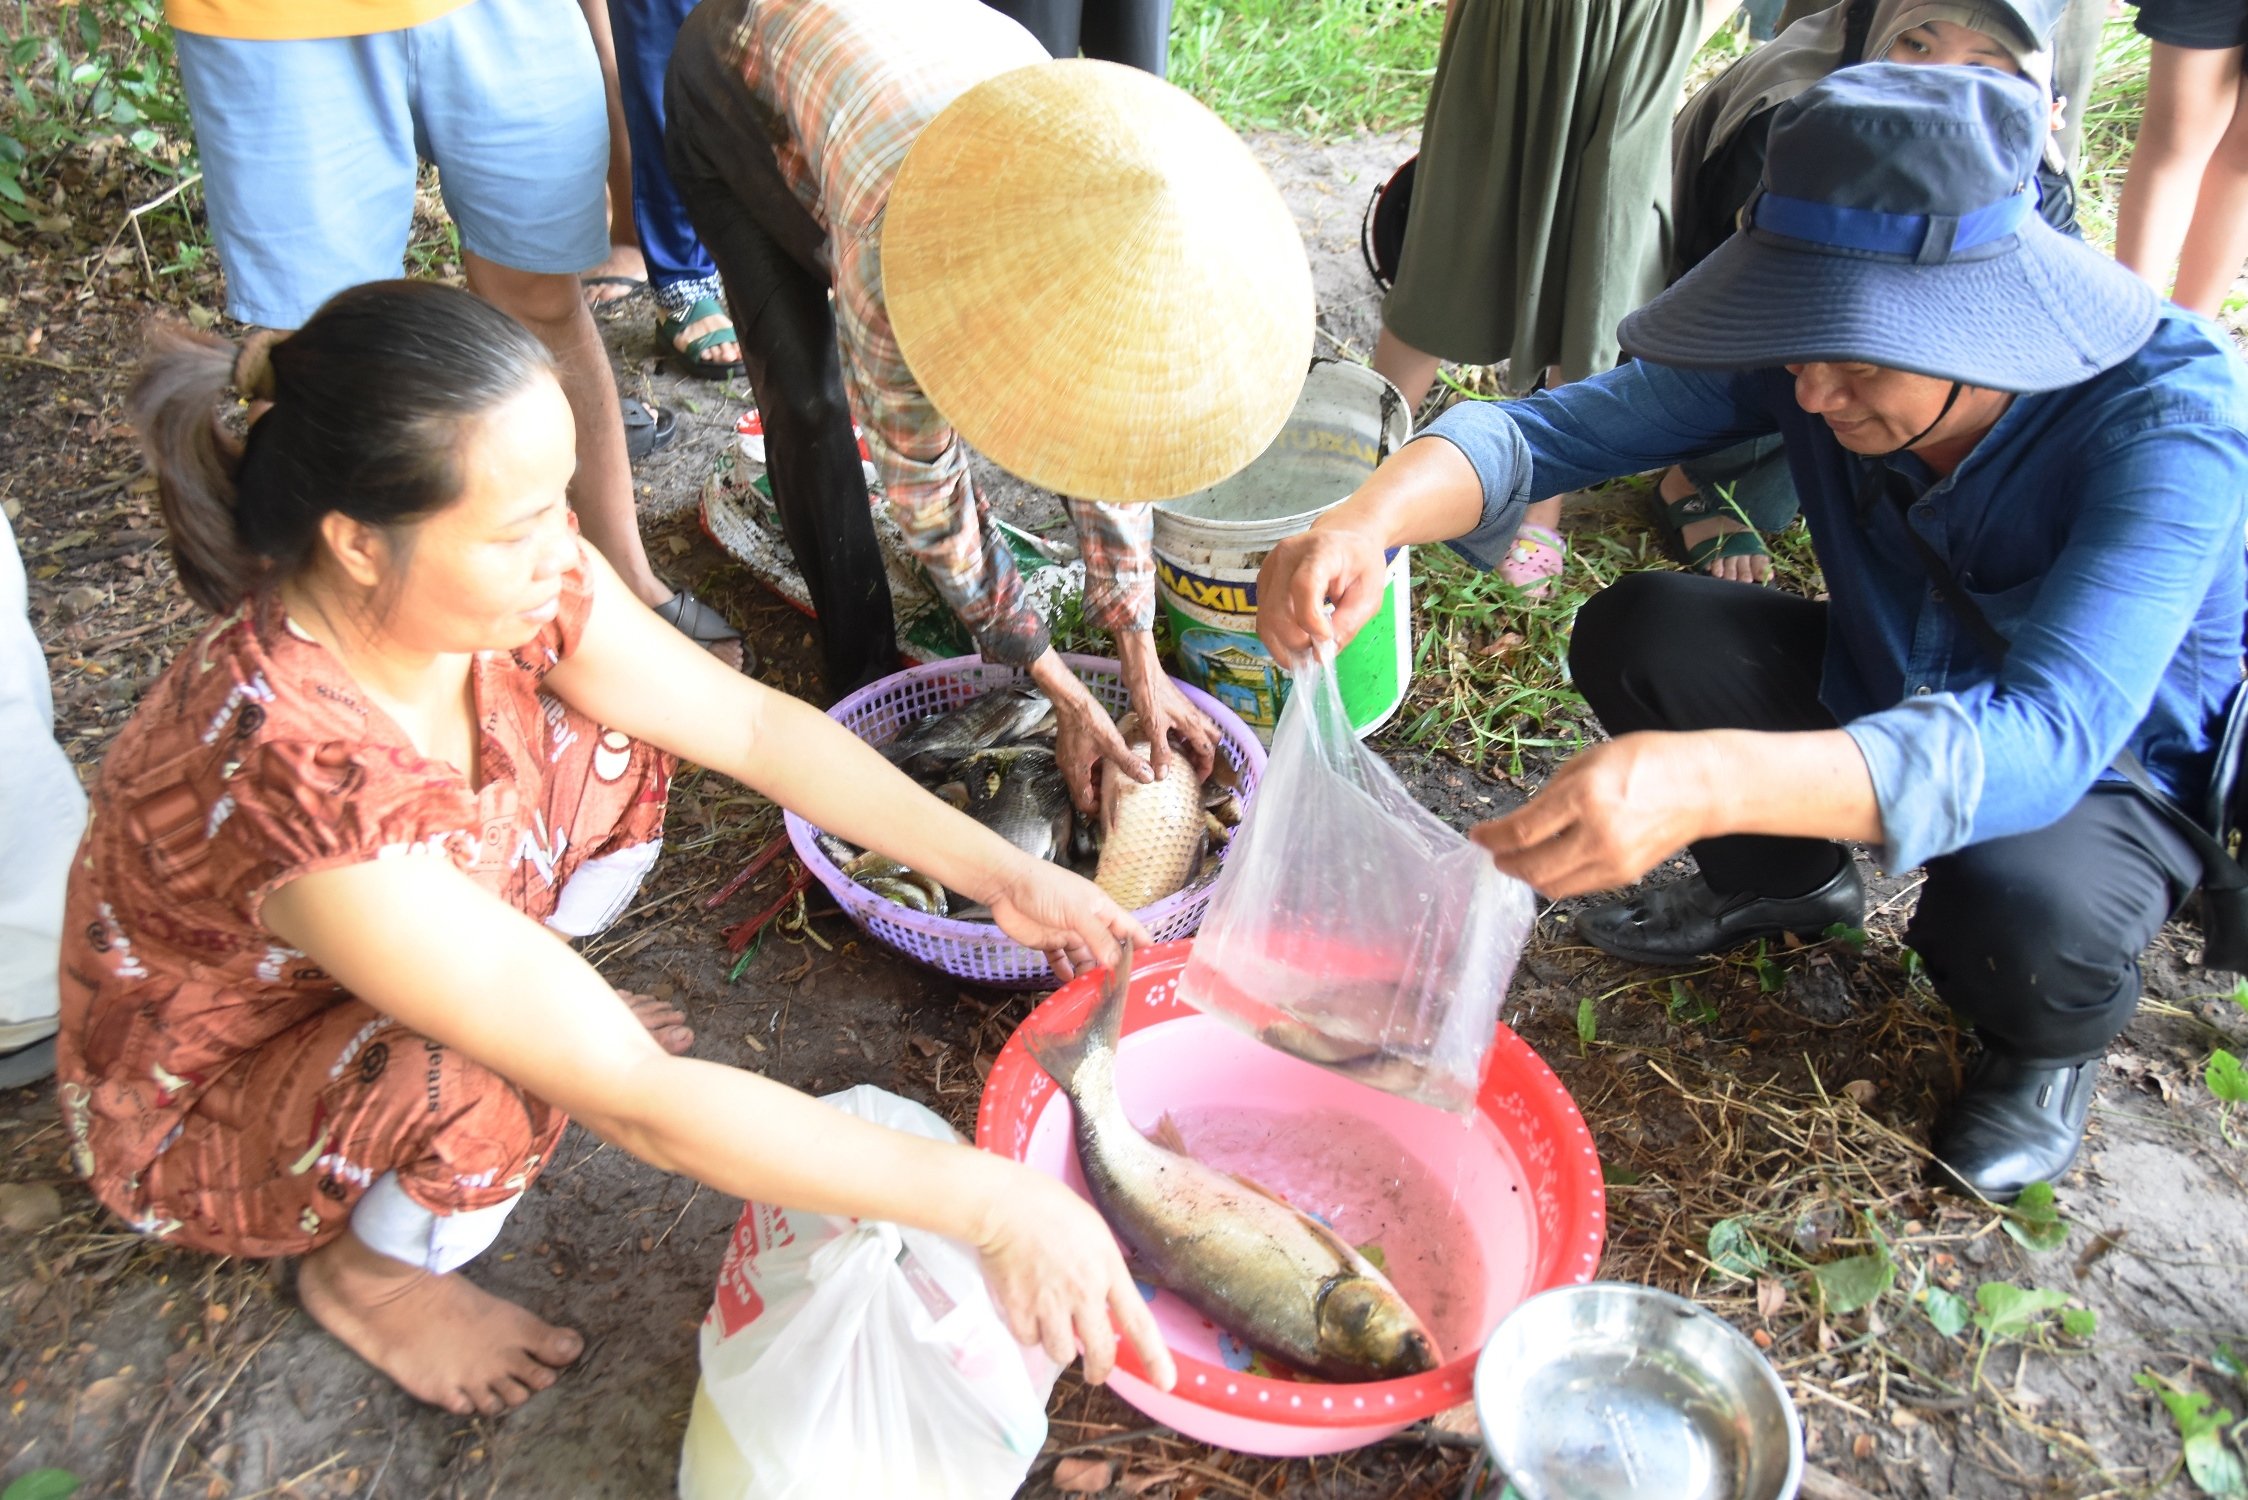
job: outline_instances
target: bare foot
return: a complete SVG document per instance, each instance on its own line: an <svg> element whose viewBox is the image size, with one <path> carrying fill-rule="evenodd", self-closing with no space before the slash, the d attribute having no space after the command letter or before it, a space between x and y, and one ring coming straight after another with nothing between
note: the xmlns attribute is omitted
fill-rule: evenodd
<svg viewBox="0 0 2248 1500"><path fill-rule="evenodd" d="M666 1052L676 1056L684 1055L691 1049L695 1033L685 1023L684 1012L678 1007L649 995L619 989L618 994L627 1002L634 1015L653 1036Z"/></svg>
<svg viewBox="0 0 2248 1500"><path fill-rule="evenodd" d="M576 1331L544 1322L524 1308L481 1290L458 1274L437 1275L377 1253L348 1232L299 1262L298 1296L306 1311L333 1335L415 1398L459 1415L500 1416L556 1382L559 1371L582 1353L583 1339Z"/></svg>
<svg viewBox="0 0 2248 1500"><path fill-rule="evenodd" d="M1710 576L1733 581L1761 583L1769 578L1771 563L1767 554L1752 554L1712 558L1701 569ZM1726 511L1684 524L1679 532L1682 549L1690 553L1694 547L1711 538L1751 530L1741 518ZM1674 466L1664 474L1659 487L1660 498L1667 504L1686 498L1695 488L1682 469Z"/></svg>
<svg viewBox="0 0 2248 1500"><path fill-rule="evenodd" d="M601 278L622 278L645 285L647 272L644 256L635 244L612 244L608 258L583 274L583 281L594 282ZM640 288L611 282L583 286L583 294L588 306L596 308L620 301L634 294Z"/></svg>
<svg viewBox="0 0 2248 1500"><path fill-rule="evenodd" d="M717 331L731 328L731 319L723 315L712 315L685 326L674 335L672 342L682 355L687 355L695 340ZM699 363L716 367L731 366L741 360L739 343L728 341L707 347L700 355L689 356Z"/></svg>

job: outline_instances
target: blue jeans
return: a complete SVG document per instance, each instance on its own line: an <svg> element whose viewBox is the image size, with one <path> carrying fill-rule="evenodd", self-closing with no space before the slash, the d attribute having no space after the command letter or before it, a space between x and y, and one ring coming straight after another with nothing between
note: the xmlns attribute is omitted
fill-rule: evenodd
<svg viewBox="0 0 2248 1500"><path fill-rule="evenodd" d="M620 98L632 154L633 215L653 290L667 311L681 311L699 297L714 294L717 267L697 235L668 168L665 145L665 79L681 25L694 7L694 0L608 0L617 60Z"/></svg>

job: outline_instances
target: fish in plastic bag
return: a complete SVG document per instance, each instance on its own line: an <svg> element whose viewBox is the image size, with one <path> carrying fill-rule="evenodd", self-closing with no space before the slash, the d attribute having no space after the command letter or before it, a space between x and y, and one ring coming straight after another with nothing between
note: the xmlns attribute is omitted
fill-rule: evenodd
<svg viewBox="0 0 2248 1500"><path fill-rule="evenodd" d="M681 1500L826 1500L838 1496L911 1496L928 1500L1005 1500L1017 1491L1046 1438L1045 1403L1060 1369L1039 1349L1019 1345L993 1303L973 1248L917 1229L749 1203L737 1223L700 1336L702 1370L683 1447L678 1487ZM875 1123L946 1142L958 1139L942 1118L914 1102L864 1084L822 1100Z"/></svg>
<svg viewBox="0 0 2248 1500"><path fill-rule="evenodd" d="M1419 804L1383 760L1358 742L1343 705L1329 652L1296 669L1264 775L1215 887L1178 989L1182 999L1277 1048L1386 1091L1460 1113L1472 1108L1503 998L1535 915L1535 896L1525 884L1496 870L1489 855Z"/></svg>

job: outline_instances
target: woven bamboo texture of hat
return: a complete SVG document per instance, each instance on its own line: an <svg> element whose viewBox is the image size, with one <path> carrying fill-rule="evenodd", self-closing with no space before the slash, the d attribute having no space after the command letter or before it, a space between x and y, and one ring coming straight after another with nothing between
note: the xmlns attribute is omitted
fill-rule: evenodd
<svg viewBox="0 0 2248 1500"><path fill-rule="evenodd" d="M1122 502L1174 499L1234 474L1264 450L1289 416L1310 358L1315 312L1311 277L1300 235L1276 187L1232 129L1182 90L1136 70L1089 59L1018 68L976 85L940 113L913 144L891 190L881 235L885 300L906 363L939 412L975 447L1018 477L1075 498Z"/></svg>

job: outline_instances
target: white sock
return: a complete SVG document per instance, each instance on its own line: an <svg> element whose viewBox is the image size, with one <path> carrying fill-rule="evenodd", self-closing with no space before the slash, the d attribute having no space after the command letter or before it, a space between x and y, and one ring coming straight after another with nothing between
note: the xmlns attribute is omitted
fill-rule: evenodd
<svg viewBox="0 0 2248 1500"><path fill-rule="evenodd" d="M547 925L569 937L581 937L600 932L622 915L660 854L663 841L659 837L590 859L581 865L559 892L555 911L546 920Z"/></svg>
<svg viewBox="0 0 2248 1500"><path fill-rule="evenodd" d="M367 1247L393 1259L439 1274L450 1273L469 1261L493 1244L521 1194L489 1207L440 1215L415 1202L403 1191L394 1172L384 1172L355 1206L351 1216L350 1231Z"/></svg>

